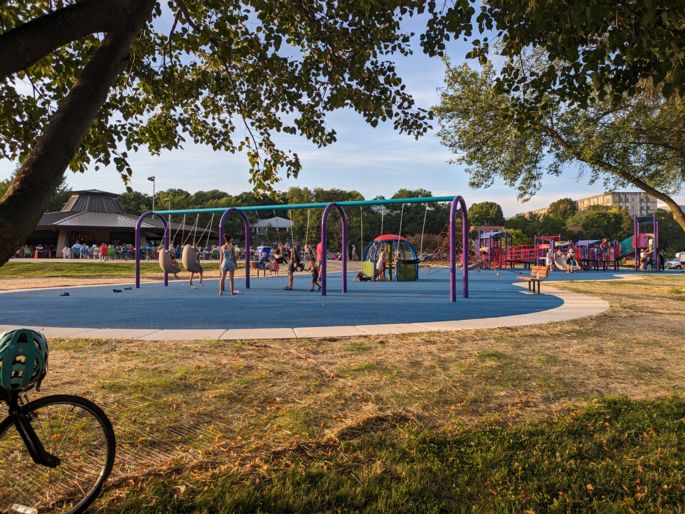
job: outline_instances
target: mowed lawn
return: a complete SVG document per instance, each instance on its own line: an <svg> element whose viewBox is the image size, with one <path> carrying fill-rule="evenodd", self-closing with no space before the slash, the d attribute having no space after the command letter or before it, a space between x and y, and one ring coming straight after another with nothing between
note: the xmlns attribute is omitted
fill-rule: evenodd
<svg viewBox="0 0 685 514"><path fill-rule="evenodd" d="M683 512L685 492L685 277L671 275L623 281L554 285L607 298L612 308L607 313L578 321L523 328L339 339L179 342L51 340L50 370L41 393L72 392L89 397L102 405L114 423L120 448L114 474L102 498L95 504L95 512L571 512Z"/></svg>
<svg viewBox="0 0 685 514"><path fill-rule="evenodd" d="M120 261L103 261L84 259L74 259L67 262L61 261L35 260L28 259L24 262L18 261L11 262L0 267L0 278L38 278L42 277L73 278L133 278L135 267L134 260ZM154 277L163 275L157 261L141 261L141 275ZM218 270L218 262L202 263L206 270Z"/></svg>

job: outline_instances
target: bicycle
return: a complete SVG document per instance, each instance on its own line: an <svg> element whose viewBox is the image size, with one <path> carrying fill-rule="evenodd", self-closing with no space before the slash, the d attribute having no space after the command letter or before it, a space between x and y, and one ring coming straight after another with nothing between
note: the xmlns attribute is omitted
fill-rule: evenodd
<svg viewBox="0 0 685 514"><path fill-rule="evenodd" d="M7 405L9 414L0 424L0 513L35 514L42 512L83 512L98 496L113 467L116 447L114 432L111 423L102 409L91 401L78 396L63 394L47 396L28 402L26 392L31 388L38 390L47 370L47 343L41 333L26 329L7 331L0 336L0 400Z"/></svg>

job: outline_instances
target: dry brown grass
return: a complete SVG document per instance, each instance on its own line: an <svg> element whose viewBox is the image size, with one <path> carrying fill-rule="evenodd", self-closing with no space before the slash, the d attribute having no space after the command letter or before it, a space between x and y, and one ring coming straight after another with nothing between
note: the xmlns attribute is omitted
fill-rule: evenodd
<svg viewBox="0 0 685 514"><path fill-rule="evenodd" d="M450 429L493 418L506 422L523 419L538 419L601 396L620 394L636 400L685 393L685 296L674 291L685 290L685 277L649 277L639 282L588 282L556 286L603 297L612 304L608 313L578 321L520 328L335 339L219 342L51 341L51 367L43 392L71 392L90 397L102 405L114 421L120 448L114 480L114 495L145 474L180 468L200 472L219 466L259 468L264 457L287 448L345 438L379 425L410 421Z"/></svg>

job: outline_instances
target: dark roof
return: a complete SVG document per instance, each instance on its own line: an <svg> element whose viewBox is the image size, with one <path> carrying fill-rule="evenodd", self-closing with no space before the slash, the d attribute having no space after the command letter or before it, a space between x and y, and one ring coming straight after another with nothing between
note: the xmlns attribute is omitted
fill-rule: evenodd
<svg viewBox="0 0 685 514"><path fill-rule="evenodd" d="M50 212L43 215L38 223L37 230L61 230L98 229L121 230L126 231L135 229L138 216L130 214L123 214L99 212ZM143 223L141 227L144 230L163 230L163 223L158 219L152 219L148 217ZM182 224L171 222L169 227L173 230L178 230ZM192 231L193 227L186 225L181 230L185 232Z"/></svg>
<svg viewBox="0 0 685 514"><path fill-rule="evenodd" d="M73 194L86 195L84 194L95 195L106 196L115 198L119 196L118 194L104 191L96 189L89 189L87 190L83 190L73 191Z"/></svg>
<svg viewBox="0 0 685 514"><path fill-rule="evenodd" d="M97 190L88 190L86 191L79 191L75 192L61 210L63 212L93 212L123 214L123 208L117 200L117 195Z"/></svg>

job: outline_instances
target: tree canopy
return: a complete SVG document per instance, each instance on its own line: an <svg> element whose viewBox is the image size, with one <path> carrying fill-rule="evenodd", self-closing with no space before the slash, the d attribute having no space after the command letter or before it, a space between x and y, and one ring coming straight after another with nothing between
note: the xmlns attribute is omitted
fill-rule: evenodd
<svg viewBox="0 0 685 514"><path fill-rule="evenodd" d="M562 198L555 201L550 204L547 211L547 214L559 217L565 220L574 215L578 211L575 201L569 198Z"/></svg>
<svg viewBox="0 0 685 514"><path fill-rule="evenodd" d="M685 215L670 195L681 189L685 180L684 164L685 160L685 103L678 97L668 99L655 92L649 84L644 83L633 97L624 96L621 104L617 106L596 97L587 107L566 105L553 101L521 105L516 94L501 92L496 83L497 72L491 64L485 64L480 71L465 65L453 67L447 64L445 85L437 111L441 124L439 135L442 141L456 156L455 161L465 164L472 187L488 187L498 177L517 190L520 198L530 198L540 187L546 173L556 175L573 168L591 183L599 182L607 189L619 189L632 185L665 202L681 227L685 230ZM535 69L543 67L544 56L530 54L520 69Z"/></svg>
<svg viewBox="0 0 685 514"><path fill-rule="evenodd" d="M495 202L485 201L486 202L474 203L468 207L468 217L470 225L475 226L479 225L482 226L499 226L504 225L505 221L504 215L501 206Z"/></svg>
<svg viewBox="0 0 685 514"><path fill-rule="evenodd" d="M514 94L521 104L534 105L548 101L551 95L556 103L586 106L596 97L620 104L625 96L632 96L639 91L641 83L647 79L664 98L685 94L685 4L680 0L640 0L530 1L490 0L482 3L459 1L429 22L429 30L423 39L428 52L444 49L450 37L462 37L471 41L473 48L466 56L480 59L481 64L494 60L503 61L502 69L495 82L497 91ZM537 49L548 57L545 67L522 69L517 63L526 49ZM475 25L465 18L467 6L479 8L477 15L473 10ZM524 90L527 95L517 95Z"/></svg>
<svg viewBox="0 0 685 514"><path fill-rule="evenodd" d="M68 167L78 172L112 163L126 181L132 173L128 154L144 149L155 155L166 149L180 148L188 141L205 144L218 151L246 153L255 191L269 190L281 173L296 176L301 166L298 156L276 145L275 134L299 135L322 147L335 141L336 131L326 125L326 113L343 108L353 109L371 126L390 121L396 130L418 137L429 129L429 113L417 107L396 71L393 57L411 53L411 36L400 27L404 18L438 10L434 2L409 0L380 3L303 0L284 2L169 0L83 0L78 2L63 1L39 3L5 2L0 6L0 120L0 158L18 160L21 168L0 203L0 262L5 262L13 248L32 230Z"/></svg>

